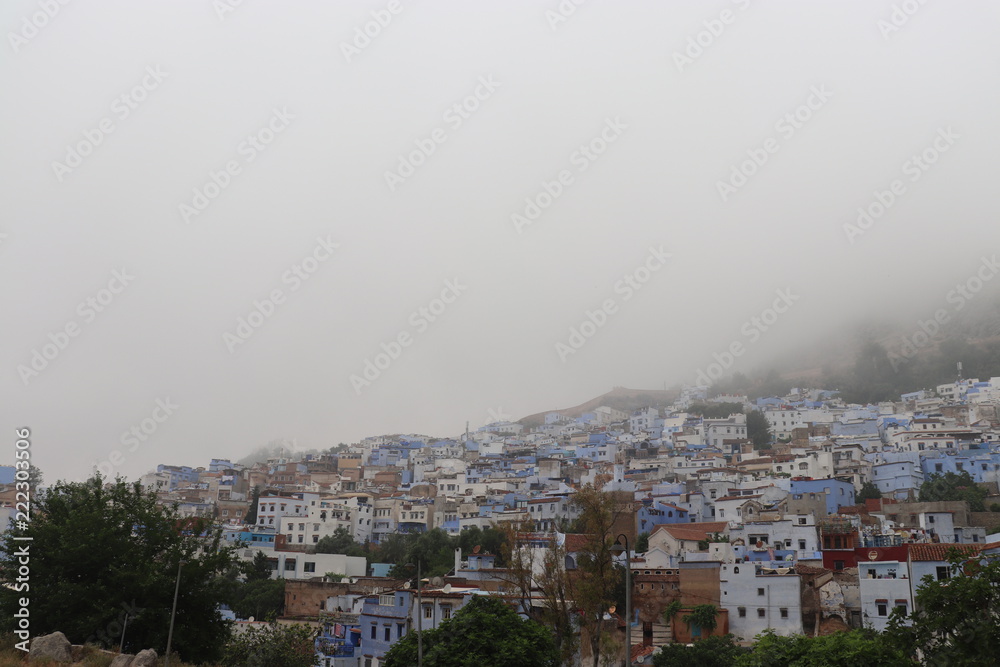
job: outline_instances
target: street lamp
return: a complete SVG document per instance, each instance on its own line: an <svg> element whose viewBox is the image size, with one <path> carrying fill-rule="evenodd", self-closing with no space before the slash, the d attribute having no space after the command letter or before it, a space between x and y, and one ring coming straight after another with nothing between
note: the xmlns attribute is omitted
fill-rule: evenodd
<svg viewBox="0 0 1000 667"><path fill-rule="evenodd" d="M183 559L178 561L178 568L172 610L170 620L164 667L169 667L173 630L178 598L181 569L185 562Z"/></svg>
<svg viewBox="0 0 1000 667"><path fill-rule="evenodd" d="M421 582L421 572L420 563L418 559L416 566L410 562L404 566L411 571L416 567L417 575L417 624L418 646L418 667L422 667L422 604L420 588Z"/></svg>
<svg viewBox="0 0 1000 667"><path fill-rule="evenodd" d="M611 549L612 553L619 555L624 552L626 565L626 647L624 665L630 667L631 663L631 652L632 648L631 633L631 617L632 613L631 596L631 576L630 553L627 536L623 534L619 534L614 545ZM622 547L622 539L625 543Z"/></svg>

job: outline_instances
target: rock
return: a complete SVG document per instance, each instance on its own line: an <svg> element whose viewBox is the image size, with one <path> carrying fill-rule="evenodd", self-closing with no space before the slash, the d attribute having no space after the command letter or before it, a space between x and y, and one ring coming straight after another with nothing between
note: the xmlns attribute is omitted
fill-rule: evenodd
<svg viewBox="0 0 1000 667"><path fill-rule="evenodd" d="M155 650L151 649L146 649L138 653L128 667L156 667L158 663L158 656Z"/></svg>
<svg viewBox="0 0 1000 667"><path fill-rule="evenodd" d="M29 655L29 660L50 660L60 662L72 662L72 657L71 644L64 634L60 632L55 632L48 635L36 637L31 641Z"/></svg>
<svg viewBox="0 0 1000 667"><path fill-rule="evenodd" d="M119 654L111 661L110 667L131 667L132 661L135 656L131 654Z"/></svg>

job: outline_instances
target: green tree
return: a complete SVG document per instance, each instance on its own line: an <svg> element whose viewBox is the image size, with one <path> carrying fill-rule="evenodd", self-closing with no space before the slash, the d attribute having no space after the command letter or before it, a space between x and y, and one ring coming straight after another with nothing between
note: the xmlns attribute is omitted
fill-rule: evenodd
<svg viewBox="0 0 1000 667"><path fill-rule="evenodd" d="M754 449L765 449L771 444L772 434L769 423L764 414L759 410L751 410L746 413L747 431L747 435L753 445Z"/></svg>
<svg viewBox="0 0 1000 667"><path fill-rule="evenodd" d="M469 667L483 665L494 667L558 667L559 655L549 629L534 621L520 618L516 612L499 598L491 596L474 596L454 616L435 629L423 631L422 638L425 665L437 667ZM412 630L393 645L385 657L384 667L411 667L417 664L417 632Z"/></svg>
<svg viewBox="0 0 1000 667"><path fill-rule="evenodd" d="M454 549L457 545L457 541L440 528L434 528L423 533L413 534L407 539L405 555L403 559L398 560L390 571L389 576L400 578L407 578L411 576L404 566L409 563L420 564L423 576L428 577L445 575L454 568Z"/></svg>
<svg viewBox="0 0 1000 667"><path fill-rule="evenodd" d="M327 535L320 539L316 546L316 552L328 554L344 554L348 556L361 557L367 556L364 548L356 542L352 534L346 527L341 526L335 529L333 535Z"/></svg>
<svg viewBox="0 0 1000 667"><path fill-rule="evenodd" d="M250 627L231 640L226 646L222 662L227 667L310 667L315 664L315 656L314 647L315 631L305 625L282 625L272 622L269 626L258 628Z"/></svg>
<svg viewBox="0 0 1000 667"><path fill-rule="evenodd" d="M650 532L642 532L637 536L636 543L634 550L637 553L645 553L649 548L649 542Z"/></svg>
<svg viewBox="0 0 1000 667"><path fill-rule="evenodd" d="M689 614L684 615L682 620L692 629L697 628L706 631L706 634L711 634L718 625L717 616L718 611L714 605L710 604L695 605Z"/></svg>
<svg viewBox="0 0 1000 667"><path fill-rule="evenodd" d="M967 501L970 511L979 512L985 511L985 505L984 500L988 494L987 490L977 485L974 480L966 470L959 473L948 472L943 474L932 474L921 486L919 492L919 498L921 502L939 501Z"/></svg>
<svg viewBox="0 0 1000 667"><path fill-rule="evenodd" d="M856 500L859 504L869 499L882 499L882 493L874 483L870 481L865 481L856 495Z"/></svg>
<svg viewBox="0 0 1000 667"><path fill-rule="evenodd" d="M164 652L179 560L182 564L173 647L185 659L211 660L217 657L229 634L229 627L218 612L218 580L235 562L234 548L223 544L219 531L213 531L207 519L181 519L175 509L158 506L155 493L144 492L138 483L129 484L120 478L107 486L99 474L84 482L59 482L34 498L35 510L26 530L13 529L0 536L0 551L14 555L26 544L15 537L29 536L32 577L30 581L31 631L35 636L61 630L74 643L90 642L117 647L126 610L128 615L125 649L153 648ZM16 598L28 596L28 587L17 590L17 558L0 559L0 579L15 588L0 587L0 607L13 610ZM12 614L5 614L3 623L12 630Z"/></svg>
<svg viewBox="0 0 1000 667"><path fill-rule="evenodd" d="M251 502L244 520L244 523L248 525L255 525L257 522L257 516L261 489L260 486L255 486L252 491Z"/></svg>
<svg viewBox="0 0 1000 667"><path fill-rule="evenodd" d="M908 618L911 626L904 625L902 617L898 614L891 618L886 634L893 646L908 653L918 649L926 665L945 667L995 664L1000 652L1000 560L981 561L978 557L970 558L970 553L976 553L971 547L966 549L952 548L948 556L951 576L941 581L929 575L925 576L916 594L915 610Z"/></svg>
<svg viewBox="0 0 1000 667"><path fill-rule="evenodd" d="M880 634L869 629L840 632L825 636L809 637L803 635L779 636L770 629L757 636L753 651L743 654L734 664L738 667L915 667L915 663L907 656L906 652L895 647Z"/></svg>
<svg viewBox="0 0 1000 667"><path fill-rule="evenodd" d="M713 636L706 637L690 646L679 643L673 643L662 646L653 656L653 667L733 667L748 650L735 644L733 635L727 635L723 637Z"/></svg>

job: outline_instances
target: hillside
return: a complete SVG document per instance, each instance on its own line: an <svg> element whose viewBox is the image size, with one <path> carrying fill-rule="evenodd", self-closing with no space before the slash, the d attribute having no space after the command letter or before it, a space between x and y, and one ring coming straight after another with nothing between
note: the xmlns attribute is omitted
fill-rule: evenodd
<svg viewBox="0 0 1000 667"><path fill-rule="evenodd" d="M621 387L616 387L609 392L573 407L546 411L527 416L517 421L527 427L533 427L544 423L544 415L554 411L569 417L577 417L602 405L630 412L647 406L662 407L670 404L676 399L679 393L676 389L662 390L651 390L629 389Z"/></svg>

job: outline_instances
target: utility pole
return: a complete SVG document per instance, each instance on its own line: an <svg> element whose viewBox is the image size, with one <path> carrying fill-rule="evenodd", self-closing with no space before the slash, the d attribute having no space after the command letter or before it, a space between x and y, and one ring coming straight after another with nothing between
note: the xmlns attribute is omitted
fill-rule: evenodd
<svg viewBox="0 0 1000 667"><path fill-rule="evenodd" d="M170 620L164 667L169 667L173 630L178 598L181 568L185 561L183 560L179 560L172 610Z"/></svg>

